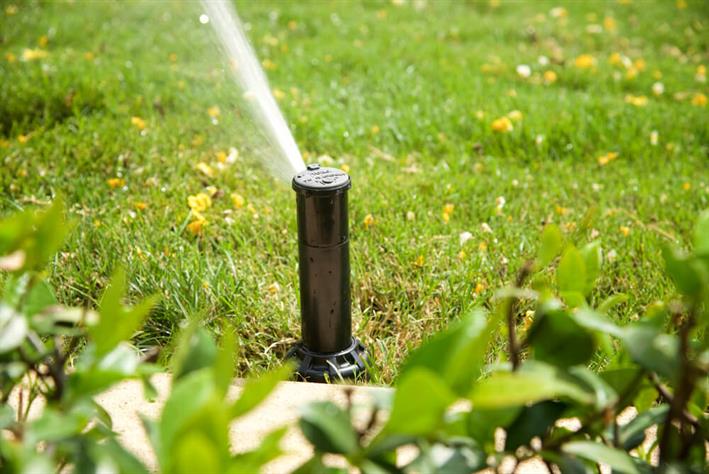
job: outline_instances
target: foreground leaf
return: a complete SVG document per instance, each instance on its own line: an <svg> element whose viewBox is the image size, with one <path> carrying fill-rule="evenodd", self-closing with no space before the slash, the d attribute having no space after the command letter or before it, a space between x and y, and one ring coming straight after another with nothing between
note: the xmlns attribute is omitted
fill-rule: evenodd
<svg viewBox="0 0 709 474"><path fill-rule="evenodd" d="M276 369L246 381L239 397L230 410L230 415L232 419L242 416L250 411L267 398L280 382L287 379L293 373L293 367L288 363Z"/></svg>
<svg viewBox="0 0 709 474"><path fill-rule="evenodd" d="M400 381L395 394L392 411L388 422L384 429L385 432L406 435L421 435L429 433L439 425L447 408L456 398L436 374L424 368L415 368L410 371Z"/></svg>
<svg viewBox="0 0 709 474"><path fill-rule="evenodd" d="M519 406L544 400L566 397L583 404L593 403L594 397L587 391L552 368L546 367L542 368L541 364L535 364L535 369L515 372L497 372L487 379L480 382L473 390L470 396L474 408L499 408Z"/></svg>
<svg viewBox="0 0 709 474"><path fill-rule="evenodd" d="M341 454L347 455L356 452L359 446L358 439L347 413L332 402L314 402L306 405L302 410L299 425L304 435L313 445L318 452Z"/></svg>
<svg viewBox="0 0 709 474"><path fill-rule="evenodd" d="M567 443L562 446L562 451L588 460L597 463L605 464L611 467L615 472L626 474L639 474L639 471L632 459L627 453L618 449L612 448L600 443L589 441L575 441Z"/></svg>

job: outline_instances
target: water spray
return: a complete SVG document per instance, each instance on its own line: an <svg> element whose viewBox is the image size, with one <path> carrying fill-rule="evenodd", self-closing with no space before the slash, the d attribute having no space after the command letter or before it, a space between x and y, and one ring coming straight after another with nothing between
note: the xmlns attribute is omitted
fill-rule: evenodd
<svg viewBox="0 0 709 474"><path fill-rule="evenodd" d="M289 351L288 356L298 362L297 375L305 381L321 382L366 377L366 350L359 340L352 337L347 192L351 187L350 177L340 169L322 168L316 164L312 164L293 178L292 186L296 193L299 255L299 272L302 340Z"/></svg>

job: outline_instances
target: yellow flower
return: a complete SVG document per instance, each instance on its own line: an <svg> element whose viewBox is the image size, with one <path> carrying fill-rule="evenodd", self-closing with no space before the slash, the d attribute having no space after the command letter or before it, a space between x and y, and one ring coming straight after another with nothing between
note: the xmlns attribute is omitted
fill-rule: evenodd
<svg viewBox="0 0 709 474"><path fill-rule="evenodd" d="M346 173L349 173L350 171L350 166L348 164L344 163L340 166L340 169Z"/></svg>
<svg viewBox="0 0 709 474"><path fill-rule="evenodd" d="M569 209L558 205L556 205L555 208L555 212L560 215L562 216L567 214L569 211Z"/></svg>
<svg viewBox="0 0 709 474"><path fill-rule="evenodd" d="M420 268L424 266L425 262L425 259L423 255L418 255L414 263L414 265Z"/></svg>
<svg viewBox="0 0 709 474"><path fill-rule="evenodd" d="M31 137L31 135L29 134L21 134L19 135L18 135L17 139L19 143L24 144L28 142Z"/></svg>
<svg viewBox="0 0 709 474"><path fill-rule="evenodd" d="M218 189L214 186L209 186L205 188L206 193L210 196L210 198L215 196L218 192Z"/></svg>
<svg viewBox="0 0 709 474"><path fill-rule="evenodd" d="M466 256L466 254L464 250L461 250L458 254L457 256L458 260L464 260Z"/></svg>
<svg viewBox="0 0 709 474"><path fill-rule="evenodd" d="M44 50L38 49L24 49L22 53L22 59L25 61L30 61L44 58L48 56L48 52Z"/></svg>
<svg viewBox="0 0 709 474"><path fill-rule="evenodd" d="M106 181L106 182L111 189L114 189L119 188L125 186L126 182L124 178L111 178Z"/></svg>
<svg viewBox="0 0 709 474"><path fill-rule="evenodd" d="M518 110L513 110L507 114L507 118L508 117L513 121L518 122L522 120L523 118L523 114Z"/></svg>
<svg viewBox="0 0 709 474"><path fill-rule="evenodd" d="M488 247L487 243L485 241L481 241L478 246L478 250L482 252L483 252L487 251Z"/></svg>
<svg viewBox="0 0 709 474"><path fill-rule="evenodd" d="M84 53L84 59L88 61L92 61L95 57L94 53L90 51L88 51Z"/></svg>
<svg viewBox="0 0 709 474"><path fill-rule="evenodd" d="M272 90L273 96L274 96L276 100L280 101L285 98L286 95L285 92L277 88L275 88Z"/></svg>
<svg viewBox="0 0 709 474"><path fill-rule="evenodd" d="M478 295L483 292L486 288L486 284L482 282L477 282L475 288L474 287L474 292L477 296Z"/></svg>
<svg viewBox="0 0 709 474"><path fill-rule="evenodd" d="M627 237L630 233L630 228L626 226L620 226L619 230L624 237Z"/></svg>
<svg viewBox="0 0 709 474"><path fill-rule="evenodd" d="M690 190L691 188L691 183L687 182L684 182L682 185L682 189L686 191Z"/></svg>
<svg viewBox="0 0 709 474"><path fill-rule="evenodd" d="M235 192L230 194L230 196L232 203L235 208L239 209L243 207L245 203L245 200L243 196Z"/></svg>
<svg viewBox="0 0 709 474"><path fill-rule="evenodd" d="M208 115L212 118L217 118L220 116L221 112L219 107L215 105L213 106L208 108L207 111Z"/></svg>
<svg viewBox="0 0 709 474"><path fill-rule="evenodd" d="M225 163L227 160L228 155L223 151L218 151L216 154L217 161L220 163Z"/></svg>
<svg viewBox="0 0 709 474"><path fill-rule="evenodd" d="M370 130L372 135L376 135L380 133L380 127L376 124L372 126Z"/></svg>
<svg viewBox="0 0 709 474"><path fill-rule="evenodd" d="M8 61L6 62L12 63L16 61L16 57L14 53L8 52L7 54L6 52L5 59Z"/></svg>
<svg viewBox="0 0 709 474"><path fill-rule="evenodd" d="M646 66L646 62L644 59L640 58L634 61L633 65L638 71L642 71L645 70Z"/></svg>
<svg viewBox="0 0 709 474"><path fill-rule="evenodd" d="M584 54L577 56L574 62L575 66L580 69L586 69L591 68L595 65L596 61L592 55L587 54Z"/></svg>
<svg viewBox="0 0 709 474"><path fill-rule="evenodd" d="M695 106L704 107L707 103L707 98L704 94L700 93L695 93L692 98L691 100L691 104Z"/></svg>
<svg viewBox="0 0 709 474"><path fill-rule="evenodd" d="M454 204L448 203L444 206L443 212L448 214L452 214L454 210L455 207Z"/></svg>
<svg viewBox="0 0 709 474"><path fill-rule="evenodd" d="M623 61L623 59L620 53L616 52L615 52L613 53L612 53L608 60L611 65L621 65Z"/></svg>
<svg viewBox="0 0 709 474"><path fill-rule="evenodd" d="M131 116L131 124L140 130L144 130L146 127L146 121L141 118L137 116L133 116L132 118Z"/></svg>
<svg viewBox="0 0 709 474"><path fill-rule="evenodd" d="M138 210L141 211L145 210L148 206L147 203L140 201L134 203L134 207Z"/></svg>
<svg viewBox="0 0 709 474"><path fill-rule="evenodd" d="M272 295L279 293L280 289L280 285L276 282L274 282L267 287L267 292Z"/></svg>
<svg viewBox="0 0 709 474"><path fill-rule="evenodd" d="M599 165L604 166L610 162L616 159L619 155L619 153L615 152L608 152L608 153L599 157L598 156L597 162L598 160Z"/></svg>
<svg viewBox="0 0 709 474"><path fill-rule="evenodd" d="M43 35L38 38L38 46L42 47L40 48L45 48L48 44L48 37L45 35Z"/></svg>
<svg viewBox="0 0 709 474"><path fill-rule="evenodd" d="M616 22L614 18L612 17L606 16L603 21L603 25L606 30L609 31L615 31L616 29Z"/></svg>
<svg viewBox="0 0 709 474"><path fill-rule="evenodd" d="M369 229L370 227L374 225L375 221L374 216L373 218L372 214L367 214L364 219L363 222L365 229Z"/></svg>
<svg viewBox="0 0 709 474"><path fill-rule="evenodd" d="M648 98L645 96L636 96L629 94L625 96L625 102L634 106L638 107L642 107L646 106L648 102Z"/></svg>
<svg viewBox="0 0 709 474"><path fill-rule="evenodd" d="M706 80L706 67L703 65L699 65L696 69L695 76L695 80L698 82L705 82Z"/></svg>
<svg viewBox="0 0 709 474"><path fill-rule="evenodd" d="M554 71L550 70L548 70L544 72L543 76L545 84L551 84L557 81L557 75Z"/></svg>
<svg viewBox="0 0 709 474"><path fill-rule="evenodd" d="M203 229L209 222L205 219L201 217L191 222L187 226L188 230L194 235L200 235Z"/></svg>
<svg viewBox="0 0 709 474"><path fill-rule="evenodd" d="M566 18L568 15L568 11L563 7L555 7L550 10L550 16L561 19L562 18Z"/></svg>
<svg viewBox="0 0 709 474"><path fill-rule="evenodd" d="M216 174L215 173L214 169L206 163L204 162L199 162L195 167L195 168L206 176L208 177L212 177Z"/></svg>
<svg viewBox="0 0 709 474"><path fill-rule="evenodd" d="M274 62L267 58L262 61L262 66L267 70L272 71L270 70L274 70L278 67L277 66Z"/></svg>
<svg viewBox="0 0 709 474"><path fill-rule="evenodd" d="M192 195L188 197L188 205L192 211L200 213L211 207L212 203L210 196L204 193L199 193L196 195Z"/></svg>
<svg viewBox="0 0 709 474"><path fill-rule="evenodd" d="M501 133L505 133L513 131L514 127L509 117L505 116L497 119L492 122L491 127L494 132Z"/></svg>

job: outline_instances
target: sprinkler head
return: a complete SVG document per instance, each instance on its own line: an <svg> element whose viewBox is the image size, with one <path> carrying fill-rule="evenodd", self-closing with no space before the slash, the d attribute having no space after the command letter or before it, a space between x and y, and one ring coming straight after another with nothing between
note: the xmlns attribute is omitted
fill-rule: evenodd
<svg viewBox="0 0 709 474"><path fill-rule="evenodd" d="M350 176L338 169L322 168L317 164L312 164L293 178L292 185L296 193L298 230L300 297L302 340L289 350L288 357L296 360L298 364L297 375L301 380L322 382L366 376L366 351L360 342L351 336L350 279L347 192L351 186Z"/></svg>

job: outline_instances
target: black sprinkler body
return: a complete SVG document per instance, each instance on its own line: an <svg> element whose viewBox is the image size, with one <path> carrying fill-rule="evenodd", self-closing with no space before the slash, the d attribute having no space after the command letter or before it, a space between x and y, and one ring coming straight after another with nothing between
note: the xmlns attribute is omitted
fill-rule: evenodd
<svg viewBox="0 0 709 474"><path fill-rule="evenodd" d="M298 365L297 374L300 379L315 382L333 381L365 376L366 351L360 342L352 337L351 324L349 249L347 192L351 186L350 176L338 169L322 168L316 164L312 164L293 178L292 185L296 193L298 233L300 294L302 340L290 350L288 356L297 360Z"/></svg>

